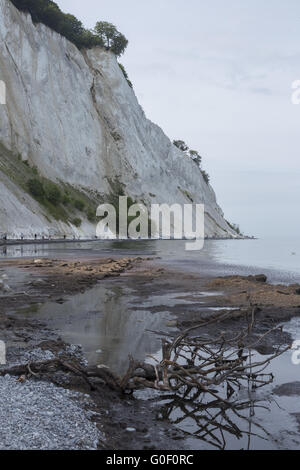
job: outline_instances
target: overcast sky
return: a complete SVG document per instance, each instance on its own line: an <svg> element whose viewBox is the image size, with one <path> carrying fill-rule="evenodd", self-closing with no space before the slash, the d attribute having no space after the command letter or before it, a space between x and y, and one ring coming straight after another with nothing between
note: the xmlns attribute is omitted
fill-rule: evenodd
<svg viewBox="0 0 300 470"><path fill-rule="evenodd" d="M93 27L98 19L113 22L130 40L129 46L121 61L126 67L140 102L149 118L161 126L171 139L184 139L191 148L199 150L204 159L204 168L208 171L219 202L228 219L239 224L245 233L263 236L275 234L300 236L300 106L291 104L292 82L300 78L300 0L154 0L150 2L145 0L56 0L62 10L75 14L88 27Z"/></svg>

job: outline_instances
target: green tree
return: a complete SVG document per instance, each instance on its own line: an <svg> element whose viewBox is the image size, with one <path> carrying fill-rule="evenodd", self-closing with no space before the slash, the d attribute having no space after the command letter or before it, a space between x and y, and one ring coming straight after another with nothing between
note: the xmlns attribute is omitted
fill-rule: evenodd
<svg viewBox="0 0 300 470"><path fill-rule="evenodd" d="M60 33L67 37L69 40L75 43L79 43L81 39L85 32L85 30L81 22L74 16L70 14L64 14L60 19L58 24L57 25Z"/></svg>
<svg viewBox="0 0 300 470"><path fill-rule="evenodd" d="M29 12L31 15L33 22L38 23L42 23L64 36L70 41L74 43L78 48L100 46L104 47L104 44L99 37L89 30L84 28L81 22L74 15L63 13L57 4L51 0L10 0L19 10Z"/></svg>
<svg viewBox="0 0 300 470"><path fill-rule="evenodd" d="M40 16L39 20L43 22L48 26L58 32L61 32L61 23L62 21L61 12L58 6L53 2L49 2L41 11L39 16Z"/></svg>
<svg viewBox="0 0 300 470"><path fill-rule="evenodd" d="M111 51L118 57L122 55L125 51L128 45L128 41L125 36L121 33L117 33L119 34L115 37L113 44L111 48Z"/></svg>
<svg viewBox="0 0 300 470"><path fill-rule="evenodd" d="M116 26L108 22L102 21L98 21L94 29L94 33L98 36L103 43L107 50L111 50L113 52L118 56L122 55L125 51L128 44L128 41L124 35L117 30Z"/></svg>
<svg viewBox="0 0 300 470"><path fill-rule="evenodd" d="M90 48L98 46L103 47L104 47L104 44L100 37L99 37L92 32L93 31L87 30L85 29L81 35L80 36L80 46L77 47L81 47Z"/></svg>

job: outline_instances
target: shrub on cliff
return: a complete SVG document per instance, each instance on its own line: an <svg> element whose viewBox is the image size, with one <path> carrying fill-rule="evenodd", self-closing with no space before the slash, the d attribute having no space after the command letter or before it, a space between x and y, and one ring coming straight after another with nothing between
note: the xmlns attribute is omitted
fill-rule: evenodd
<svg viewBox="0 0 300 470"><path fill-rule="evenodd" d="M39 199L43 198L45 195L45 191L42 183L37 178L33 178L28 181L27 184L28 189L31 195L36 198Z"/></svg>
<svg viewBox="0 0 300 470"><path fill-rule="evenodd" d="M45 189L46 197L48 201L54 205L55 205L59 204L62 200L62 194L59 188L53 183L48 183Z"/></svg>
<svg viewBox="0 0 300 470"><path fill-rule="evenodd" d="M62 201L63 205L67 206L68 205L71 203L71 199L69 195L66 192L63 196Z"/></svg>
<svg viewBox="0 0 300 470"><path fill-rule="evenodd" d="M190 157L200 170L205 182L208 185L210 181L210 177L208 173L204 170L202 168L202 158L198 151L194 150L190 150L187 144L182 140L175 140L174 139L173 144L186 155Z"/></svg>
<svg viewBox="0 0 300 470"><path fill-rule="evenodd" d="M173 143L178 149L184 152L186 152L189 148L186 143L182 140L174 140Z"/></svg>
<svg viewBox="0 0 300 470"><path fill-rule="evenodd" d="M89 222L94 223L96 220L96 210L94 210L91 208L89 208L87 212L87 217L89 221Z"/></svg>
<svg viewBox="0 0 300 470"><path fill-rule="evenodd" d="M77 210L82 211L84 210L85 206L84 202L78 199L79 200L74 200L73 205L74 203L74 206Z"/></svg>
<svg viewBox="0 0 300 470"><path fill-rule="evenodd" d="M200 154L198 154L200 153L194 150L189 150L189 155L194 162L200 167L201 167L202 162L202 158Z"/></svg>
<svg viewBox="0 0 300 470"><path fill-rule="evenodd" d="M133 87L133 85L129 78L128 74L124 66L120 63L119 62L119 66L128 84L132 89Z"/></svg>
<svg viewBox="0 0 300 470"><path fill-rule="evenodd" d="M209 175L205 170L201 170L201 172L205 182L207 183L205 184L209 184L210 180L210 176Z"/></svg>
<svg viewBox="0 0 300 470"><path fill-rule="evenodd" d="M78 228L81 226L82 222L83 221L79 218L76 218L72 220L71 223Z"/></svg>

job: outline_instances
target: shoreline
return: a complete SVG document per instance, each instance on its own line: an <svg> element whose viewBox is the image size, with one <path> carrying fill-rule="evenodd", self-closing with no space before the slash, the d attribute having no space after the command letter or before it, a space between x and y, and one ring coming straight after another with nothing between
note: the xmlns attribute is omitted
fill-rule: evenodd
<svg viewBox="0 0 300 470"><path fill-rule="evenodd" d="M115 259L106 257L93 260L77 261L50 259L24 259L4 260L0 270L10 275L10 271L21 273L25 276L20 282L26 291L7 297L1 301L1 319L0 340L5 333L9 345L8 356L10 362L24 362L24 354L42 359L48 355L58 356L73 348L77 359L84 360L83 353L64 341L60 332L34 315L15 313L21 306L51 303L54 309L56 304L64 304L74 296L83 294L100 285L110 282L119 289L123 286L134 292L139 311L151 312L160 315L166 308L163 302L155 304L151 307L144 306L143 301L153 295L160 297L168 294L171 299L175 295L178 300L176 305L169 304L168 309L173 318L172 325L181 331L198 323L209 316L220 315L230 309L230 317L218 324L201 331L212 337L225 328L234 334L240 330L249 306L247 296L250 292L260 309L257 313L258 319L265 326L259 326L256 337L263 333L266 323L274 326L274 318L279 323L286 321L293 316L300 316L300 307L295 306L300 297L294 297L294 291L300 287L273 286L266 283L264 279L244 276L211 277L202 272L200 276L195 274L175 271L155 261L154 257L148 258ZM88 406L97 414L93 419L106 437L99 441L99 449L130 450L148 448L161 450L185 448L184 434L167 423L162 423L156 420L156 407L151 401L140 401L133 397L129 398L121 397L106 386L102 386L101 398L94 392L90 392L80 380L71 380L67 373L55 378L60 383L59 387L75 390L79 393L88 394L93 404ZM262 354L271 354L280 337L275 333L257 349ZM289 308L283 308L288 299L293 300ZM34 387L35 378L28 379L30 387ZM64 320L67 324L71 321L66 312ZM164 434L157 443L157 432ZM288 344L289 336L283 335L283 340ZM72 359L74 351L71 355L67 354L68 361ZM135 429L134 433L127 432L127 428ZM275 302L282 301L275 309ZM160 332L162 338L165 331ZM85 318L84 312L80 315Z"/></svg>
<svg viewBox="0 0 300 470"><path fill-rule="evenodd" d="M0 239L0 247L6 246L21 245L37 245L46 244L69 243L76 243L99 242L128 242L157 241L157 239L144 239L136 240L128 238L129 239L102 239L98 238L76 239L65 239L60 239L23 239L13 239L4 241ZM205 241L226 241L255 240L259 239L255 237L248 237L243 237L234 238L230 237L209 237L205 238ZM173 240L171 239L158 239L161 241L165 241L168 242ZM188 241L188 239L180 239L183 241Z"/></svg>
<svg viewBox="0 0 300 470"><path fill-rule="evenodd" d="M92 238L94 239L49 239L51 240L47 239L41 240L43 239L33 240L14 240L0 241L0 247L19 245L39 245L48 244L69 243L81 243L94 242L101 241L101 240Z"/></svg>

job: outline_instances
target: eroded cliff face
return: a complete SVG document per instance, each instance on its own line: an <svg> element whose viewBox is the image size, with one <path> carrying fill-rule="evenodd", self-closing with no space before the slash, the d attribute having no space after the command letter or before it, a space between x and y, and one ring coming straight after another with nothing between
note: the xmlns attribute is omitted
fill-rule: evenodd
<svg viewBox="0 0 300 470"><path fill-rule="evenodd" d="M205 183L194 162L175 147L160 128L147 119L135 96L134 92L129 86L113 54L98 48L82 52L64 38L41 24L34 25L29 14L20 13L8 0L0 0L0 79L5 81L7 89L6 105L0 105L0 142L5 149L38 169L39 173L52 180L67 183L90 194L96 193L104 196L114 191L114 181L124 184L125 192L135 200L147 203L188 204L192 200L196 203L204 203L207 215L205 232L208 237L236 236L235 232L228 226L218 205L212 188ZM60 222L49 216L42 207L17 185L2 168L0 150L0 231L18 236L21 231L26 235L47 234L49 230L58 234L62 233L89 236L95 234L95 226L85 220L79 229L65 222Z"/></svg>

